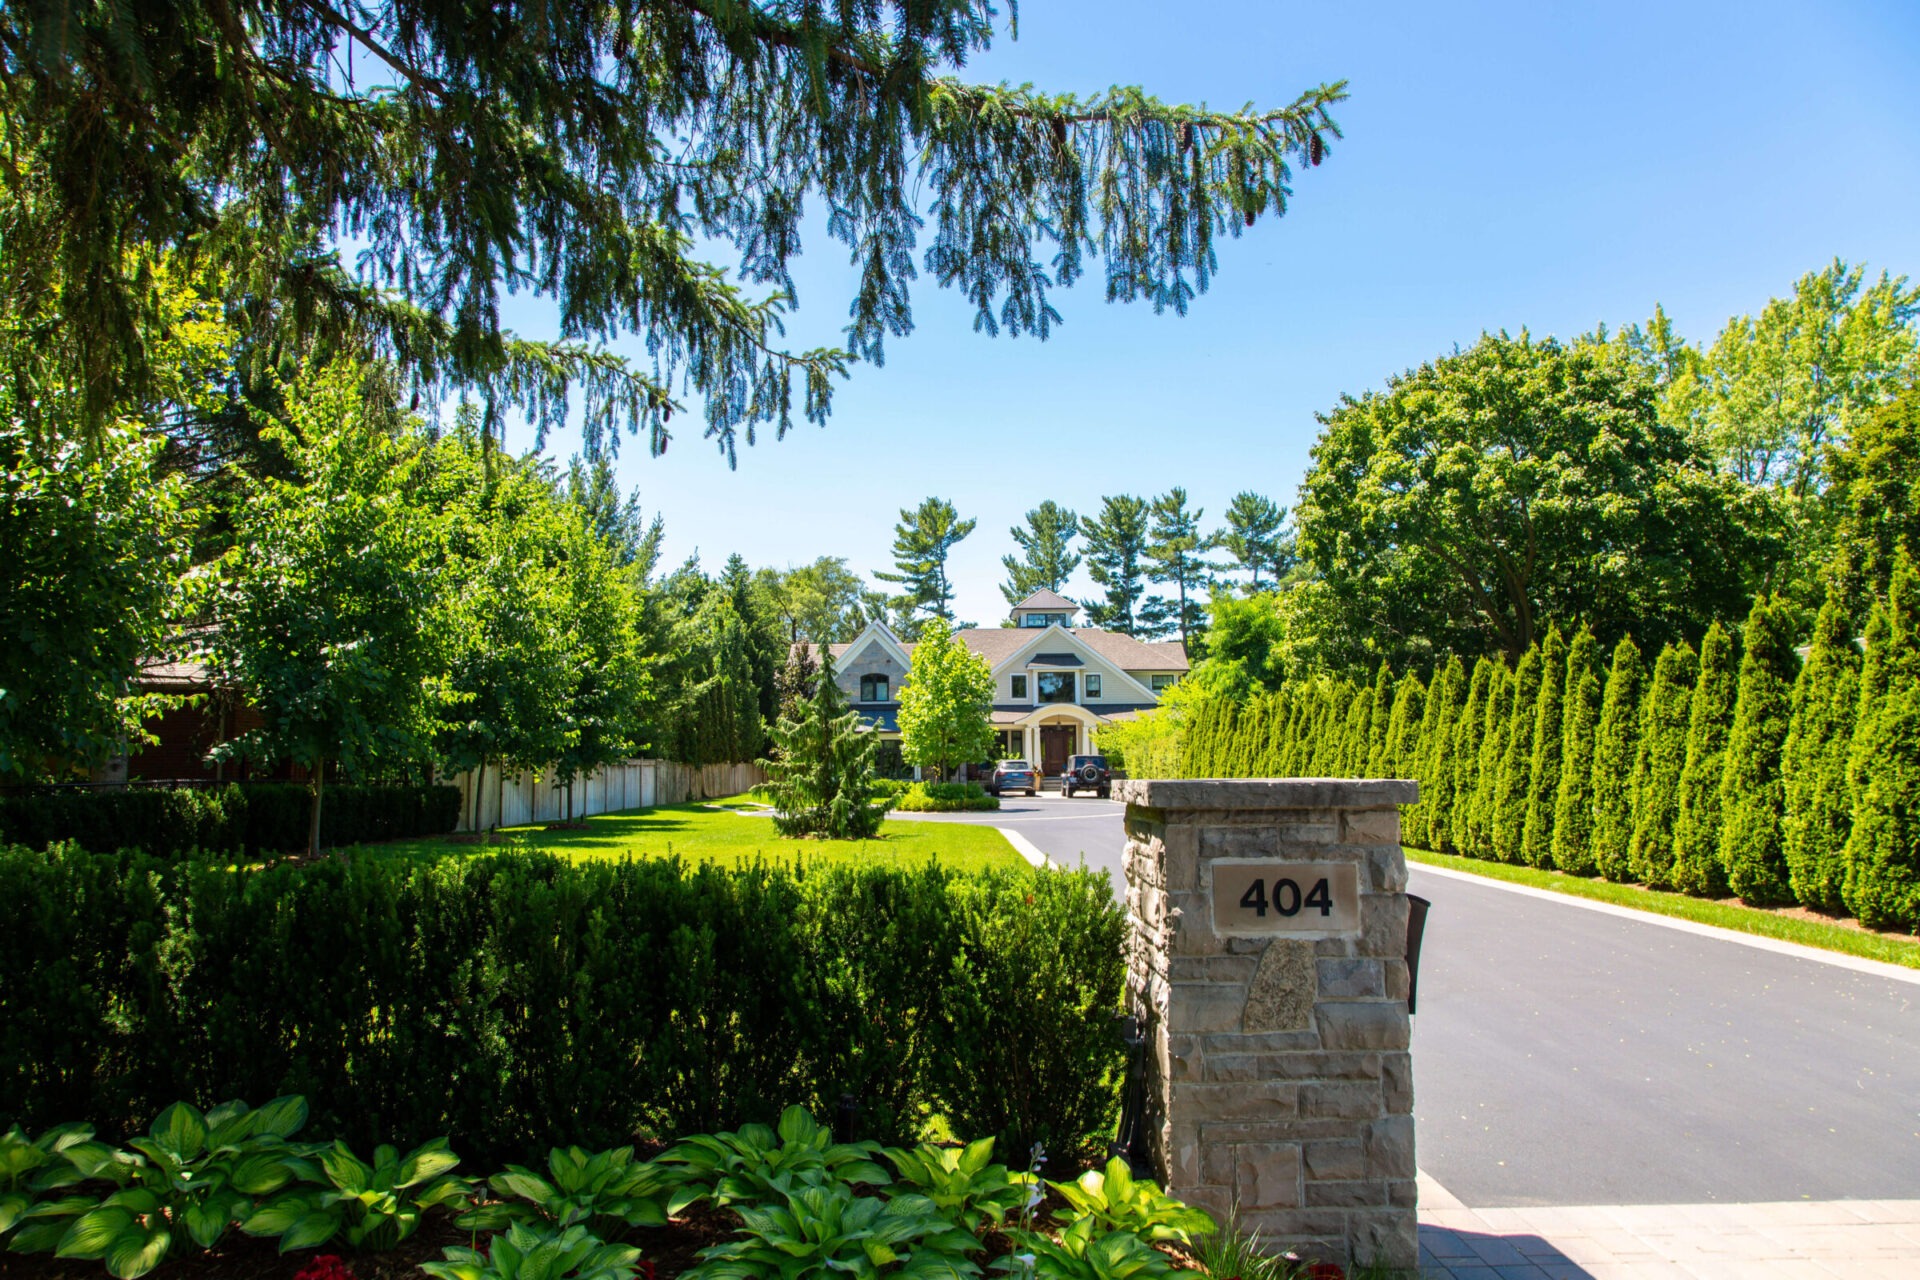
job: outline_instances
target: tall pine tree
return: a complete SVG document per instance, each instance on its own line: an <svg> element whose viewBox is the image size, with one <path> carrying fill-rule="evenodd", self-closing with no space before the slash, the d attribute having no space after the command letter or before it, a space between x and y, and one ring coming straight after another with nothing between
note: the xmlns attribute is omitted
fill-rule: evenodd
<svg viewBox="0 0 1920 1280"><path fill-rule="evenodd" d="M1576 635L1568 655L1562 713L1562 743L1560 779L1555 802L1550 861L1561 871L1590 876L1597 870L1597 854L1594 843L1594 760L1602 697L1597 642L1590 629L1583 626Z"/></svg>
<svg viewBox="0 0 1920 1280"><path fill-rule="evenodd" d="M1600 716L1591 775L1594 863L1599 875L1617 883L1631 878L1630 855L1635 817L1633 779L1639 750L1645 670L1639 649L1629 637L1623 637L1615 647Z"/></svg>
<svg viewBox="0 0 1920 1280"><path fill-rule="evenodd" d="M1552 866L1552 832L1563 757L1563 713L1567 672L1567 645L1557 624L1551 624L1541 644L1541 671L1533 739L1533 755L1528 771L1527 809L1522 839L1521 858L1530 865L1543 868Z"/></svg>
<svg viewBox="0 0 1920 1280"><path fill-rule="evenodd" d="M1831 587L1817 619L1808 659L1794 683L1790 729L1782 758L1787 810L1785 844L1790 883L1799 902L1814 909L1837 913L1843 909L1844 853L1853 818L1846 768L1858 712L1860 659L1840 590Z"/></svg>
<svg viewBox="0 0 1920 1280"><path fill-rule="evenodd" d="M1778 905L1794 901L1785 852L1784 822L1786 809L1783 754L1791 716L1791 692L1799 661L1795 653L1788 606L1784 601L1763 597L1756 600L1745 627L1736 706L1721 783L1722 828L1720 853L1732 892L1754 905Z"/></svg>
<svg viewBox="0 0 1920 1280"><path fill-rule="evenodd" d="M1059 592L1081 562L1081 556L1070 549L1079 529L1077 513L1049 499L1025 513L1025 526L1013 526L1009 532L1022 554L1004 556L1001 561L1009 577L1000 588L1008 606L1014 607L1041 589Z"/></svg>
<svg viewBox="0 0 1920 1280"><path fill-rule="evenodd" d="M1856 794L1854 823L1845 852L1846 870L1843 892L1846 905L1869 928L1920 929L1920 578L1903 550L1896 555L1888 597L1875 611L1885 622L1869 632L1880 632L1878 656L1870 647L1867 660L1875 667L1874 683L1882 691L1863 711L1855 737L1869 763Z"/></svg>
<svg viewBox="0 0 1920 1280"><path fill-rule="evenodd" d="M1728 890L1725 868L1720 858L1720 838L1725 814L1721 804L1721 783L1737 694L1734 640L1726 629L1715 621L1702 641L1699 679L1695 687L1690 710L1686 757L1680 781L1680 808L1674 836L1673 878L1676 889L1698 896L1723 896Z"/></svg>
<svg viewBox="0 0 1920 1280"><path fill-rule="evenodd" d="M1673 888L1674 835L1680 808L1680 784L1686 761L1686 747L1694 688L1698 680L1699 660L1690 646L1680 643L1667 645L1657 660L1644 709L1633 786L1635 826L1629 857L1631 877L1657 888Z"/></svg>
<svg viewBox="0 0 1920 1280"><path fill-rule="evenodd" d="M1501 762L1493 813L1492 839L1494 856L1503 862L1516 863L1523 859L1523 843L1530 796L1529 780L1533 754L1533 736L1538 720L1542 664L1541 647L1537 642L1524 653L1516 671L1509 730Z"/></svg>

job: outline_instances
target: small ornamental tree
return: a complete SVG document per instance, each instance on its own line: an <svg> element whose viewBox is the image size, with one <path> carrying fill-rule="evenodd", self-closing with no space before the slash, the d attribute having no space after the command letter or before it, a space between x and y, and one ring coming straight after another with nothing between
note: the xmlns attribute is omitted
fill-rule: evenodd
<svg viewBox="0 0 1920 1280"><path fill-rule="evenodd" d="M1699 679L1695 687L1690 710L1686 757L1680 781L1680 809L1674 832L1673 884L1683 892L1700 896L1722 896L1728 891L1726 872L1720 858L1720 838L1724 816L1721 800L1721 782L1737 695L1734 642L1727 630L1717 622L1710 627L1702 643Z"/></svg>
<svg viewBox="0 0 1920 1280"><path fill-rule="evenodd" d="M1527 805L1521 852L1522 860L1535 867L1552 867L1553 827L1557 795L1561 779L1564 742L1563 714L1568 665L1566 643L1556 623L1550 626L1541 644L1540 685L1536 704L1532 755L1527 778Z"/></svg>
<svg viewBox="0 0 1920 1280"><path fill-rule="evenodd" d="M774 750L760 763L770 776L766 788L774 808L773 824L782 835L842 839L869 839L879 830L884 814L872 801L873 760L879 739L862 725L859 713L849 706L836 681L831 655L823 644L810 698L799 704L797 716L782 715L770 731Z"/></svg>
<svg viewBox="0 0 1920 1280"><path fill-rule="evenodd" d="M1884 691L1863 714L1855 738L1870 763L1856 796L1853 828L1846 849L1846 872L1843 890L1846 905L1868 928L1920 928L1920 583L1910 559L1902 552L1896 556L1888 599L1875 610L1883 617L1881 652L1875 660Z"/></svg>
<svg viewBox="0 0 1920 1280"><path fill-rule="evenodd" d="M1593 875L1597 868L1597 854L1594 845L1594 760L1602 694L1598 663L1598 644L1590 629L1583 626L1575 637L1568 656L1562 714L1561 776L1555 801L1550 861L1561 871L1581 875Z"/></svg>
<svg viewBox="0 0 1920 1280"><path fill-rule="evenodd" d="M1472 797L1461 852L1477 858L1494 858L1494 830L1497 813L1500 771L1512 729L1512 705L1517 692L1517 674L1509 669L1503 660L1493 659Z"/></svg>
<svg viewBox="0 0 1920 1280"><path fill-rule="evenodd" d="M1786 792L1785 852L1790 882L1797 900L1808 907L1833 913L1843 910L1844 853L1853 819L1846 769L1858 711L1860 658L1839 589L1831 589L1818 616L1808 658L1795 681L1789 730L1782 763Z"/></svg>
<svg viewBox="0 0 1920 1280"><path fill-rule="evenodd" d="M1791 691L1798 664L1787 603L1763 597L1755 602L1745 629L1736 706L1721 783L1722 828L1720 854L1733 892L1754 905L1778 905L1794 901L1784 847L1785 790L1782 757L1790 722Z"/></svg>
<svg viewBox="0 0 1920 1280"><path fill-rule="evenodd" d="M1497 675L1497 665L1494 659L1482 656L1475 664L1465 703L1453 729L1450 746L1451 802L1446 818L1446 832L1435 837L1444 852L1466 852L1469 847L1469 834L1475 786L1479 775L1479 756L1486 729L1487 709Z"/></svg>
<svg viewBox="0 0 1920 1280"><path fill-rule="evenodd" d="M933 769L938 779L945 779L955 765L987 759L996 745L990 722L993 688L992 669L983 657L970 651L950 630L945 620L937 615L929 619L913 652L907 684L898 697L902 753L908 763Z"/></svg>
<svg viewBox="0 0 1920 1280"><path fill-rule="evenodd" d="M1516 672L1514 692L1509 717L1510 726L1502 757L1493 808L1492 838L1493 856L1511 864L1522 860L1526 817L1529 805L1529 778L1533 752L1533 735L1538 722L1538 705L1543 658L1540 644L1534 644L1523 655Z"/></svg>
<svg viewBox="0 0 1920 1280"><path fill-rule="evenodd" d="M1615 648L1600 714L1591 773L1593 858L1597 872L1609 881L1627 881L1631 875L1630 855L1635 817L1633 780L1639 751L1645 671L1640 651L1630 638L1623 637Z"/></svg>
<svg viewBox="0 0 1920 1280"><path fill-rule="evenodd" d="M1698 660L1690 646L1682 643L1667 645L1656 662L1641 721L1641 738L1635 765L1633 787L1635 826L1629 856L1630 876L1656 888L1672 888L1674 837L1680 806L1680 783L1684 770L1693 691L1697 680Z"/></svg>
<svg viewBox="0 0 1920 1280"><path fill-rule="evenodd" d="M288 424L264 432L284 450L297 479L249 478L234 514L234 546L219 564L212 588L211 667L222 684L245 690L264 723L220 747L222 755L289 760L307 771L311 793L308 853L319 850L324 780L331 766L353 775L375 766L402 767L427 760L449 696L444 679L452 649L450 597L440 563L446 521L416 504L408 489L425 456L415 439L369 419L361 371L345 363L300 378L286 393Z"/></svg>

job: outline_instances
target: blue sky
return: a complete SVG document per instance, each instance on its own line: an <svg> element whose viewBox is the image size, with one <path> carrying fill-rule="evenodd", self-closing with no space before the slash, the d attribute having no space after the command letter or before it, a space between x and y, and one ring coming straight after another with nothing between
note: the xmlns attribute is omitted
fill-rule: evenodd
<svg viewBox="0 0 1920 1280"><path fill-rule="evenodd" d="M923 282L914 295L916 333L890 344L885 368L856 367L828 424L741 449L736 472L697 433L697 422L659 459L630 439L619 457L620 480L665 517L670 564L697 550L712 570L736 549L758 566L842 555L861 573L886 567L897 510L937 493L980 522L951 563L961 617L990 623L1005 612L997 588L1010 525L1046 497L1088 513L1107 492L1155 493L1182 483L1214 522L1233 493L1249 487L1291 504L1318 429L1314 413L1492 328L1567 335L1644 318L1659 301L1689 338L1709 340L1730 315L1751 312L1833 257L1920 276L1920 3L1904 0L1439 3L1367 0L1330 4L1140 0L1025 0L1018 42L1004 38L965 75L1086 93L1129 82L1171 101L1282 104L1313 83L1348 78L1352 97L1337 114L1347 136L1322 168L1298 174L1291 212L1221 246L1217 280L1184 318L1105 303L1097 271L1055 300L1065 319L1048 342L976 335L966 303ZM795 269L802 306L790 329L796 347L836 342L849 294L843 250L816 234ZM541 333L539 306L522 302L508 322ZM547 448L562 458L578 445L556 436Z"/></svg>

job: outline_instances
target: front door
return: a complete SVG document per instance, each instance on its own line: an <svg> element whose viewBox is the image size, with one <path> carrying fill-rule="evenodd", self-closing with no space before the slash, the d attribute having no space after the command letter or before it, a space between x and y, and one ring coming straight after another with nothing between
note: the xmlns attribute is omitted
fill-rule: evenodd
<svg viewBox="0 0 1920 1280"><path fill-rule="evenodd" d="M1069 725L1044 725L1040 726L1041 764L1042 772L1048 777L1057 777L1064 772L1069 758L1073 754L1075 743L1075 726Z"/></svg>

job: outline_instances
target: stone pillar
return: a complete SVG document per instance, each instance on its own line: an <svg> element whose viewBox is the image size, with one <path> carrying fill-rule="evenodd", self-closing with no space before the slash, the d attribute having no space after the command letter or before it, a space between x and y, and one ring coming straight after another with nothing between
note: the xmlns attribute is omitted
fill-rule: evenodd
<svg viewBox="0 0 1920 1280"><path fill-rule="evenodd" d="M1408 909L1398 806L1416 802L1418 785L1408 780L1287 780L1117 781L1113 794L1127 805L1126 874L1130 922L1129 1003L1148 1037L1147 1130L1167 1190L1222 1217L1237 1206L1243 1228L1258 1230L1265 1245L1349 1264L1417 1265L1415 1166L1405 944Z"/></svg>

